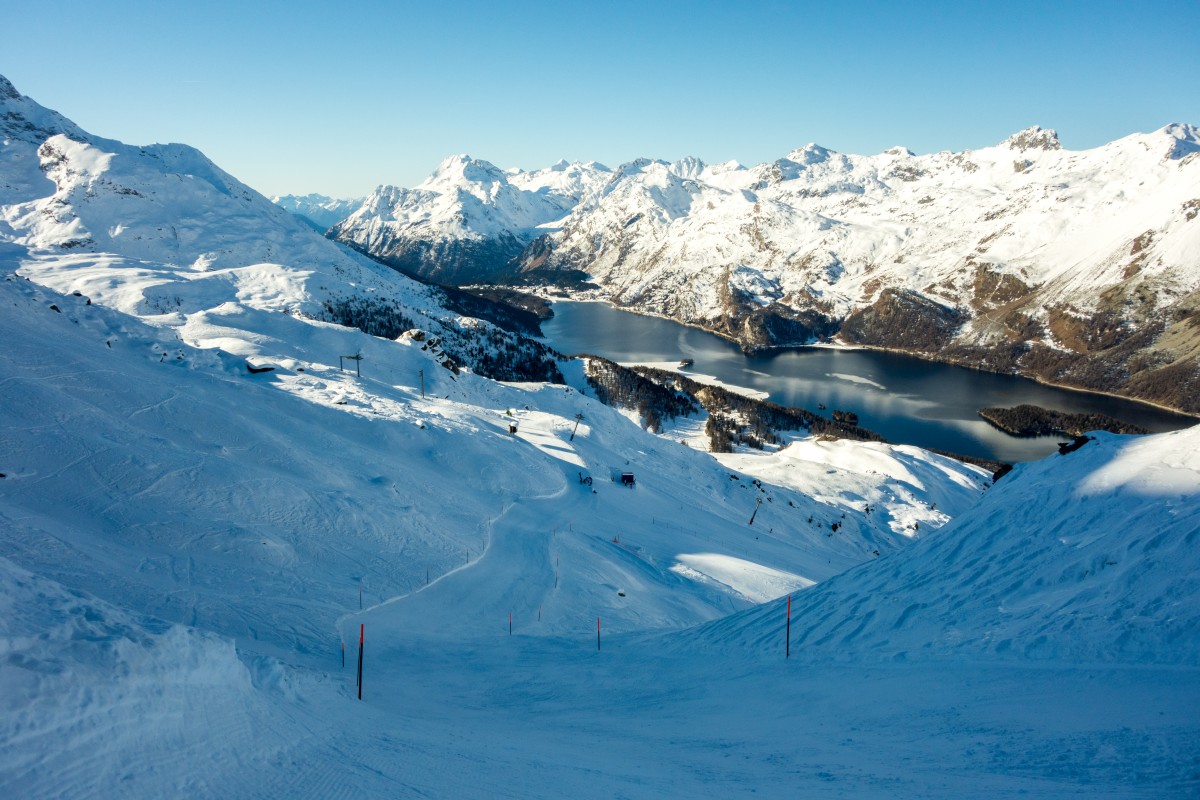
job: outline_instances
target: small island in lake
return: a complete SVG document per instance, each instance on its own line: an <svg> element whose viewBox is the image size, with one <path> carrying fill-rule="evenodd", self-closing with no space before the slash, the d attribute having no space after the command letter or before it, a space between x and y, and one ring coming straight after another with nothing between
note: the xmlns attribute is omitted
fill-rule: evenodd
<svg viewBox="0 0 1200 800"><path fill-rule="evenodd" d="M1026 404L1008 408L993 407L981 409L978 413L982 418L995 427L1013 436L1026 437L1060 434L1078 436L1087 431L1098 430L1122 434L1149 434L1148 429L1098 413L1068 413Z"/></svg>

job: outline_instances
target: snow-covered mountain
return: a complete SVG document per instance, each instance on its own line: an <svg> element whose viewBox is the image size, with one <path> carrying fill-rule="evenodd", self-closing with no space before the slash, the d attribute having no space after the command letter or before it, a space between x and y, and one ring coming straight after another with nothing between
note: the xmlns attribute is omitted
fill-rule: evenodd
<svg viewBox="0 0 1200 800"><path fill-rule="evenodd" d="M105 445L127 466L102 468L108 487L89 500L81 495L65 523L56 513L38 523L124 538L130 559L158 546L152 520L176 520L169 525L190 530L190 519L236 530L279 528L284 552L318 536L344 500L318 499L314 505L294 494L299 484L359 479L322 477L336 451L357 469L379 470L384 452L411 452L409 437L442 430L449 438L434 448L454 456L406 460L377 512L354 512L372 542L417 502L408 486L435 504L422 512L426 518L463 515L452 527L465 548L486 545L479 522L501 512L474 507L461 493L503 509L511 494L536 497L538 483L558 487L584 470L602 477L630 462L636 453L652 486L653 476L671 476L663 493L651 490L597 499L592 523L607 528L621 511L647 504L626 533L644 526L663 502L737 520L759 495L785 505L779 535L789 537L802 520L849 513L841 536L826 543L807 520L792 564L752 553L756 547L776 548L784 539L736 549L752 565L771 560L769 585L801 585L903 545L911 534L904 522L915 514L938 526L970 504L986 484L986 472L910 448L878 448L820 501L778 482L772 491L747 481L730 484L729 471L707 455L677 441L654 438L617 411L600 405L584 377L584 364L560 362L570 386L504 387L469 371L450 371L458 363L503 372L522 359L551 358L531 343L447 310L438 304L444 296L317 234L183 144L134 147L89 135L4 83L0 260L6 274L6 374L17 382L36 381L42 368L111 375L102 382L26 394L24 423L8 405L5 452L28 454L16 466L3 469L27 511L51 506L34 496L59 481L22 479ZM647 539L643 558L662 559L653 581L672 611L655 611L656 624L677 625L711 616L760 593L757 566L743 576L712 581L696 568L698 602L669 569L679 531L659 512L665 538L661 553ZM33 418L93 397L78 409L94 419L56 445L35 447ZM207 463L213 441L238 477L219 490L221 511L206 507L213 501L206 468L164 466L178 450ZM271 440L280 430L313 451L244 458L247 440ZM516 178L530 193L575 185L568 166ZM380 421L386 431L406 432L393 442L389 433L362 431L367 452L326 433ZM458 564L458 544L400 569L432 569L436 575ZM559 440L583 410L589 434L565 450ZM392 565L366 568L372 579L408 587ZM856 503L889 495L873 519L857 510ZM117 600L100 572L86 580L90 590ZM422 544L401 533L405 549L439 548L440 534ZM118 421L126 416L153 418L152 433ZM168 600L150 613L186 622ZM522 438L481 433L521 425ZM346 355L362 355L353 374L344 370ZM930 516L921 508L935 498L944 511ZM69 469L64 496L81 478ZM42 564L40 555L27 553L26 568ZM157 453L140 473L144 450ZM279 487L266 488L274 476L288 476ZM68 370L64 350L78 355Z"/></svg>
<svg viewBox="0 0 1200 800"><path fill-rule="evenodd" d="M19 94L6 79L0 83L0 131L4 138L3 160L0 164L0 222L5 240L36 251L73 253L82 257L101 253L168 265L191 278L252 265L285 264L294 269L316 270L323 267L356 280L374 274L390 278L370 262L331 244L294 217L220 169L194 148L179 144L132 146L93 136L60 115Z"/></svg>
<svg viewBox="0 0 1200 800"><path fill-rule="evenodd" d="M312 193L305 195L289 195L275 196L270 199L277 205L311 223L315 230L323 232L345 219L354 211L362 205L363 198L336 199L321 194Z"/></svg>
<svg viewBox="0 0 1200 800"><path fill-rule="evenodd" d="M246 311L281 311L307 318L351 324L392 339L409 329L421 328L453 362L510 378L552 376L555 368L544 347L447 310L445 292L415 282L320 235L300 219L230 176L193 148L179 144L133 146L96 137L16 91L5 79L0 92L0 241L20 249L23 274L63 292L80 291L96 301L129 314L152 317L191 344L222 346L222 334L208 340L214 318L234 328L243 326ZM249 355L263 349L255 337L237 340L239 352ZM503 372L514 361L531 367L533 372Z"/></svg>
<svg viewBox="0 0 1200 800"><path fill-rule="evenodd" d="M1064 150L1054 131L1031 127L990 148L917 156L898 146L875 156L843 155L811 143L772 163L747 168L735 163L707 165L693 158L674 163L644 159L620 166L523 252L516 265L522 279L576 284L581 276L601 286L601 294L617 304L711 329L752 348L803 343L829 337L1088 388L1112 391L1200 412L1200 334L1195 324L1200 294L1200 131L1189 125L1172 125L1085 151ZM438 206L412 194L408 214L434 230L450 217ZM511 269L459 274L459 279L516 278ZM355 246L376 253L378 246L359 236ZM355 224L369 230L372 224L365 208Z"/></svg>
<svg viewBox="0 0 1200 800"><path fill-rule="evenodd" d="M412 190L383 185L364 201L359 209L331 229L330 236L405 272L443 283L466 283L487 281L513 274L515 260L532 240L554 226L608 180L609 169L596 163L580 164L561 161L546 169L530 172L500 169L490 163L462 154L445 159L430 177Z"/></svg>

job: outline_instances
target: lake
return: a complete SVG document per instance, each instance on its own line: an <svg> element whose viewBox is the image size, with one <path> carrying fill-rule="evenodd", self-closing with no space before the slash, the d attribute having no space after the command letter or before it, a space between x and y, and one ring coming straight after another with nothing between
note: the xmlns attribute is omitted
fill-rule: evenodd
<svg viewBox="0 0 1200 800"><path fill-rule="evenodd" d="M694 359L689 371L713 376L725 383L765 392L771 401L827 415L835 409L857 412L861 426L876 431L891 441L1008 462L1038 459L1056 451L1060 437L1017 438L1002 433L978 417L979 408L1030 404L1075 413L1101 413L1160 432L1185 428L1200 421L1129 400L1056 388L1018 377L982 372L881 351L819 347L788 348L747 357L736 345L713 334L668 320L631 313L600 302L554 302L555 317L541 324L546 341L557 350L568 354L589 353L620 362L672 362Z"/></svg>

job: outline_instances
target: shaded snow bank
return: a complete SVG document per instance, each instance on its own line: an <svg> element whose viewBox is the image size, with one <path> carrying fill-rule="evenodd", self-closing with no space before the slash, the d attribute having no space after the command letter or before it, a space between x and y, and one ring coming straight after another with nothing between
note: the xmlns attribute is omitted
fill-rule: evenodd
<svg viewBox="0 0 1200 800"><path fill-rule="evenodd" d="M957 657L1200 665L1200 426L1173 433L1138 438L1096 433L1095 440L1074 453L1021 465L984 497L977 509L888 558L860 566L794 598L791 652L815 658L897 660ZM682 637L698 637L726 648L773 648L782 641L783 609L778 602L706 625Z"/></svg>
<svg viewBox="0 0 1200 800"><path fill-rule="evenodd" d="M117 787L138 797L159 793L216 795L252 751L254 761L281 744L267 722L274 713L254 687L249 670L240 661L231 642L209 634L122 611L102 601L22 569L0 557L0 686L0 737L8 751L0 777L0 793L7 797L87 796L99 787ZM206 763L205 770L180 770L179 762ZM210 735L197 737L196 730L207 730Z"/></svg>

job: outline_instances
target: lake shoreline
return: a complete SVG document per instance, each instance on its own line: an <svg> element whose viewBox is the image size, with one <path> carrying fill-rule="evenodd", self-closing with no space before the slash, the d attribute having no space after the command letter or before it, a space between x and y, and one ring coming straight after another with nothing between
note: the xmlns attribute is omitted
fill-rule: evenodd
<svg viewBox="0 0 1200 800"><path fill-rule="evenodd" d="M783 345L748 349L735 338L715 329L670 317L616 304L604 299L579 299L556 297L549 299L552 314L554 302L585 303L600 303L617 310L653 319L659 319L711 334L736 346L747 356L768 355L792 351L825 349L844 351L862 350L888 353L908 357L929 363L947 365L975 371L986 374L1020 378L1051 388L1125 401L1145 406L1200 424L1200 416L1168 405L1132 396L1048 381L1038 376L987 369L981 366L900 349L868 344L850 344L836 341Z"/></svg>

